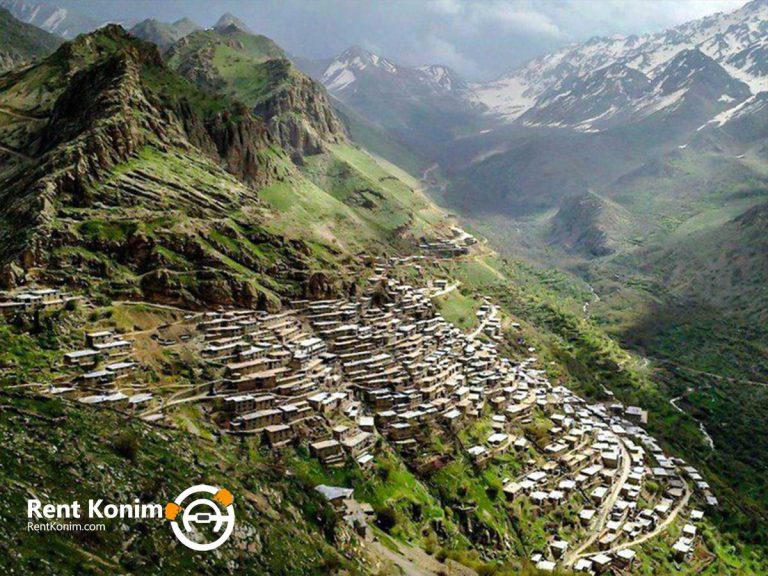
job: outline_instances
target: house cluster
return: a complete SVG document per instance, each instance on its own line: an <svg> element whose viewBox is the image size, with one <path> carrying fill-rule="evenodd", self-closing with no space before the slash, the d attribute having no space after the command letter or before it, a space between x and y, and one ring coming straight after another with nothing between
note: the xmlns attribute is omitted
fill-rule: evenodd
<svg viewBox="0 0 768 576"><path fill-rule="evenodd" d="M55 387L50 389L50 393L56 395L74 394L80 403L92 405L102 404L117 409L138 409L146 405L153 397L151 393L138 391L139 386L130 378L139 368L133 357L134 343L111 330L98 330L85 333L85 347L64 354L63 361L65 368L74 374L69 386Z"/></svg>
<svg viewBox="0 0 768 576"><path fill-rule="evenodd" d="M563 387L553 387L539 379L538 403L551 422L549 443L542 448L549 457L544 464L505 484L504 493L508 499L526 497L539 510L545 511L567 501L577 506L579 531L571 543L556 529L550 537L548 549L535 552L531 559L541 571L553 571L561 563L578 573L597 574L629 568L635 561L635 546L660 532L683 515L691 491L685 477L695 479L699 474L680 459L667 457L657 443L640 425L647 417L640 409L619 404L589 404ZM703 518L703 512L694 510L689 513L690 522L684 526L684 536L674 545L674 558L681 561L693 548L696 535L694 523ZM706 499L707 485L696 485L710 505L717 504ZM582 533L592 537L580 548L586 538Z"/></svg>
<svg viewBox="0 0 768 576"><path fill-rule="evenodd" d="M31 313L39 311L48 311L61 309L70 301L77 301L77 297L67 294L58 289L52 288L39 288L9 293L8 292L0 294L0 314L7 316L14 316L21 313Z"/></svg>
<svg viewBox="0 0 768 576"><path fill-rule="evenodd" d="M251 311L232 311L207 314L198 327L207 342L201 354L224 372L219 389L224 392L218 399L222 424L230 433L256 435L275 448L297 441L307 442L310 452L326 465L333 466L353 457L363 467L372 461L371 449L375 432L386 436L392 444L403 451L416 450L420 439L435 422L451 428L466 418L479 418L486 403L513 405L529 393L516 387L516 368L511 361L499 358L494 342L463 333L435 312L430 295L445 289L445 282L419 289L387 277L388 263L380 261L363 296L353 300L295 301L287 311L275 315ZM489 316L484 333L496 337L501 326L488 304L479 313ZM506 448L506 443L498 440L495 450Z"/></svg>
<svg viewBox="0 0 768 576"><path fill-rule="evenodd" d="M452 237L445 239L429 239L423 236L419 241L419 246L420 250L427 254L442 258L448 258L467 255L471 246L477 244L476 238L462 229L457 227L452 227Z"/></svg>

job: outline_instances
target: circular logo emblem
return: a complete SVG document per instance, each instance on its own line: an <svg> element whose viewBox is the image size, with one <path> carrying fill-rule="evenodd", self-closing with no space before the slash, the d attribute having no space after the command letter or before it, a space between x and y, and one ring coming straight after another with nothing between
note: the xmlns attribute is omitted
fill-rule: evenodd
<svg viewBox="0 0 768 576"><path fill-rule="evenodd" d="M222 545L230 536L234 528L235 515L233 506L234 498L228 490L208 485L201 484L190 487L178 495L173 502L168 503L165 508L166 518L171 521L171 525L174 533L181 543L191 549L198 551L207 551L215 549ZM204 497L197 498L185 505L185 501L191 496L197 494L204 494ZM212 541L199 541L205 540L204 536L211 533L218 536ZM208 528L203 535L202 527Z"/></svg>

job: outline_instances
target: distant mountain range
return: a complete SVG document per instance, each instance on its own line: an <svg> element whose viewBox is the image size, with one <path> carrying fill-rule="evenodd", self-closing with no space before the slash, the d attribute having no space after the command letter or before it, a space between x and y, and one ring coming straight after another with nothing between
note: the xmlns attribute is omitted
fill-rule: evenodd
<svg viewBox="0 0 768 576"><path fill-rule="evenodd" d="M183 18L172 23L167 23L159 21L155 19L146 19L137 24L129 30L132 35L155 44L162 50L166 49L183 37L202 28L188 18Z"/></svg>
<svg viewBox="0 0 768 576"><path fill-rule="evenodd" d="M0 6L6 9L16 18L21 21L38 27L46 31L66 39L71 39L81 33L92 31L103 23L77 12L46 3L29 2L25 0L0 0Z"/></svg>
<svg viewBox="0 0 768 576"><path fill-rule="evenodd" d="M0 8L0 73L39 58L47 55L57 47L62 41L59 37L48 33L34 26L20 22L15 18L5 8Z"/></svg>
<svg viewBox="0 0 768 576"><path fill-rule="evenodd" d="M666 31L638 36L595 38L534 59L498 80L486 83L467 83L448 67L436 65L407 67L358 47L350 48L334 59L323 61L297 60L298 64L308 73L320 80L333 95L362 112L373 116L384 101L395 107L408 102L412 108L442 108L446 101L507 122L529 127L570 128L586 132L595 132L682 108L699 107L688 119L721 124L753 102L759 93L768 89L768 0L755 0L735 12L710 16Z"/></svg>
<svg viewBox="0 0 768 576"><path fill-rule="evenodd" d="M719 104L718 109L732 110L747 98L768 89L768 66L764 57L768 39L768 1L755 0L735 12L710 16L662 32L638 36L595 38L581 44L570 46L530 61L526 65L494 82L474 86L475 100L507 120L518 120L523 123L573 127L583 130L593 130L676 106L697 83L710 82L711 94Z"/></svg>

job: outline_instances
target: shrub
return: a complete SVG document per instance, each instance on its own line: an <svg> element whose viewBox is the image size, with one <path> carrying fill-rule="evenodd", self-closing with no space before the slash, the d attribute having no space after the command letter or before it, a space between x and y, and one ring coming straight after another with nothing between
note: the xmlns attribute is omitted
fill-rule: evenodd
<svg viewBox="0 0 768 576"><path fill-rule="evenodd" d="M395 510L390 505L376 510L376 525L384 531L389 533L398 523L397 514Z"/></svg>
<svg viewBox="0 0 768 576"><path fill-rule="evenodd" d="M113 442L113 450L119 455L129 460L134 461L138 452L138 438L134 432L127 430L119 433Z"/></svg>

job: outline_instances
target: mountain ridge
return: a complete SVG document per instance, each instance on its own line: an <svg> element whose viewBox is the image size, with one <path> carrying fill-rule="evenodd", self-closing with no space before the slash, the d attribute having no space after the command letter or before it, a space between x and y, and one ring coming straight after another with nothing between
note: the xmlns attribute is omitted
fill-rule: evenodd
<svg viewBox="0 0 768 576"><path fill-rule="evenodd" d="M170 66L193 83L205 90L217 92L227 92L251 107L256 115L264 118L272 137L282 145L293 150L295 158L322 151L324 143L338 143L345 138L343 127L334 114L323 90L291 64L284 51L268 38L252 34L232 23L223 27L193 32L173 44L166 55Z"/></svg>

